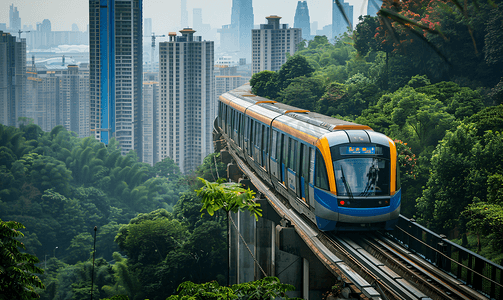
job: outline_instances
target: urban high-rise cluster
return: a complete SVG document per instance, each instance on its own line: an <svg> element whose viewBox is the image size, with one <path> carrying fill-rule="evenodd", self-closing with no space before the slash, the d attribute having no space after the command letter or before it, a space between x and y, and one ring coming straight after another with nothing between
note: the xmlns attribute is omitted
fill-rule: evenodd
<svg viewBox="0 0 503 300"><path fill-rule="evenodd" d="M317 20L311 23L307 1L297 1L293 27L280 23L281 17L274 15L266 17L268 23L255 26L252 0L233 0L230 8L231 22L219 29L219 41L214 39L215 29L203 22L204 9L192 8L192 25L189 29L188 0L181 0L180 34L175 33L155 34L153 20L143 17L143 0L89 0L89 25L81 31L75 23L69 31L53 31L50 19L44 19L35 26L21 24L20 11L12 4L9 8L9 23L0 23L0 123L15 126L33 121L47 132L59 124L83 137L93 136L107 145L112 137L117 139L124 155L132 150L136 151L139 159L152 165L167 157L171 157L185 174L194 170L213 149L211 133L219 96L248 82L252 74L265 70L278 71L287 59L287 53L294 55L301 40L310 40L316 34L323 34L332 39L348 30L348 22L353 25L353 7L343 1L332 1L332 23L319 29ZM367 14L375 15L381 2L368 1Z"/></svg>

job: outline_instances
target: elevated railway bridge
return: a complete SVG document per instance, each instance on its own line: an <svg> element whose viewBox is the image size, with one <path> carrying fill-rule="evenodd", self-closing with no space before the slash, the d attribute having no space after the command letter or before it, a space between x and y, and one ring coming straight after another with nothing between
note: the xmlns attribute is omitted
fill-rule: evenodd
<svg viewBox="0 0 503 300"><path fill-rule="evenodd" d="M230 284L246 282L269 276L276 276L284 283L293 284L297 289L288 295L307 299L321 299L335 284L343 288L342 297L360 299L503 299L503 267L448 240L445 236L431 231L401 214L394 231L375 231L344 233L321 232L312 221L299 213L297 209L254 171L247 160L238 154L239 149L229 144L229 137L215 126L214 136L215 150L220 153L220 159L227 164L227 175L230 180L241 183L257 192L256 201L260 203L264 215L257 221L246 212L233 214L229 221L230 234L229 263Z"/></svg>

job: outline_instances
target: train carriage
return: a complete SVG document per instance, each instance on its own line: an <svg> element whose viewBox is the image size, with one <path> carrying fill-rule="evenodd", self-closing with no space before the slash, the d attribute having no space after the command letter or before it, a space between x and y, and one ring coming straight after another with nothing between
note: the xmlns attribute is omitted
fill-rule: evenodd
<svg viewBox="0 0 503 300"><path fill-rule="evenodd" d="M329 117L280 103L251 94L248 84L220 96L216 126L230 145L254 170L261 178L272 186L289 201L293 208L310 219L323 231L352 231L386 229L391 230L398 219L401 200L396 148L394 142L384 135L373 131L370 127Z"/></svg>

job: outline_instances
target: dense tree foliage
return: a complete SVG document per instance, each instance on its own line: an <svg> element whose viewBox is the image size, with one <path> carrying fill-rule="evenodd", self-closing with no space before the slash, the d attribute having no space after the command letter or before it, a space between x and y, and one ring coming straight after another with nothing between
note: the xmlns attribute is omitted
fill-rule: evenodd
<svg viewBox="0 0 503 300"><path fill-rule="evenodd" d="M501 204L491 195L501 188L497 179L503 174L497 149L501 143L502 122L503 82L501 23L503 19L501 1L420 1L385 1L377 17L363 16L352 35L338 36L332 44L328 38L317 36L294 55L303 57L315 71L311 74L288 79L288 86L275 75L266 79L276 88L273 93L258 94L291 105L366 125L395 139L398 148L402 185L402 213L419 221L435 230L452 235L474 232L483 237L491 237L491 244L496 247L501 244L500 236ZM253 89L264 84L258 75L251 83Z"/></svg>
<svg viewBox="0 0 503 300"><path fill-rule="evenodd" d="M42 274L43 270L35 265L39 262L37 257L27 253L24 253L20 250L25 248L25 245L15 238L24 234L18 230L25 228L22 224L12 221L5 222L0 219L0 299L4 300L11 299L29 299L38 298L38 294L34 288L44 288L43 283L36 274Z"/></svg>

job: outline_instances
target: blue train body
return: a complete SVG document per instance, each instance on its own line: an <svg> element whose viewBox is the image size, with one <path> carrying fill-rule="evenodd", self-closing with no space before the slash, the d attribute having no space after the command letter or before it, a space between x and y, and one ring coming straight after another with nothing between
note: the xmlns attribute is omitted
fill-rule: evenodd
<svg viewBox="0 0 503 300"><path fill-rule="evenodd" d="M384 135L373 131L370 127L329 117L276 102L250 94L248 86L244 86L220 96L219 113L215 125L231 147L252 167L260 177L286 198L295 210L305 215L323 231L355 231L385 229L392 230L399 216L401 203L401 196L396 147L393 141Z"/></svg>

